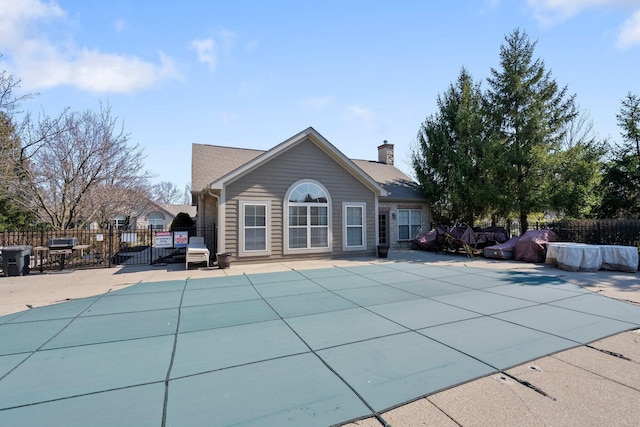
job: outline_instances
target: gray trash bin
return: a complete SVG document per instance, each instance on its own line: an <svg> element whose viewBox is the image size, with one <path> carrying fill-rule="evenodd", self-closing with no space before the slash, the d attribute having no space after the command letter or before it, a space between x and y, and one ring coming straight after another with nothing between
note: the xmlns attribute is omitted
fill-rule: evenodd
<svg viewBox="0 0 640 427"><path fill-rule="evenodd" d="M30 257L32 249L32 246L26 245L19 245L17 246L8 246L2 248L2 260L3 270L5 277L12 276L21 276L29 273Z"/></svg>

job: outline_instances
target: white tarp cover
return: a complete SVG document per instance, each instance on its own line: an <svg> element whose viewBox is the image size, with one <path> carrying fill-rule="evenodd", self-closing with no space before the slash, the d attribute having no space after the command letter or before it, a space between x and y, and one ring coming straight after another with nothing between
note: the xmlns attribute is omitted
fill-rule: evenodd
<svg viewBox="0 0 640 427"><path fill-rule="evenodd" d="M568 246L580 244L581 243L569 242L550 242L547 244L545 262L546 263L557 265L557 256L559 248Z"/></svg>
<svg viewBox="0 0 640 427"><path fill-rule="evenodd" d="M630 246L600 245L600 249L602 260L602 269L607 270L613 270L627 272L637 272L639 260L638 250L636 247Z"/></svg>
<svg viewBox="0 0 640 427"><path fill-rule="evenodd" d="M637 248L633 246L607 245L589 245L581 243L567 242L551 242L547 244L546 258L544 262L557 265L561 268L571 271L595 271L598 269L610 270L634 273L638 270L639 257Z"/></svg>
<svg viewBox="0 0 640 427"><path fill-rule="evenodd" d="M561 246L557 248L557 260L559 268L569 271L597 271L601 268L602 262L602 258L600 253L600 249L597 245L575 244L576 245Z"/></svg>

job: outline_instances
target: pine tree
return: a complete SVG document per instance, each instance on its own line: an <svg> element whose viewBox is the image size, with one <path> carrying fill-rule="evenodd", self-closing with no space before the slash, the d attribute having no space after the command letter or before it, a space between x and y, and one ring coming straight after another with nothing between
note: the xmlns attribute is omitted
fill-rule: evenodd
<svg viewBox="0 0 640 427"><path fill-rule="evenodd" d="M626 97L622 102L620 113L615 116L622 131L621 134L625 143L625 148L636 155L640 164L640 97L630 92L629 92Z"/></svg>
<svg viewBox="0 0 640 427"><path fill-rule="evenodd" d="M530 42L526 33L517 29L505 37L505 42L500 49L500 71L492 68L487 97L492 131L500 148L496 153L496 170L499 180L496 184L503 195L501 210L518 212L522 233L528 229L528 214L544 208L547 204L547 196L543 190L545 181L550 173L549 162L551 154L559 149L568 123L576 116L575 95L567 96L567 87L560 88L541 59L534 59L535 42Z"/></svg>
<svg viewBox="0 0 640 427"><path fill-rule="evenodd" d="M485 213L490 205L487 199L491 194L486 167L486 135L482 108L483 100L479 84L475 83L467 70L463 68L456 82L451 84L446 92L437 98L438 112L425 120L421 127L417 138L419 146L412 155L414 169L425 194L431 202L434 216L438 221L464 222L473 226L474 219Z"/></svg>
<svg viewBox="0 0 640 427"><path fill-rule="evenodd" d="M604 194L600 210L600 216L623 218L640 218L640 97L630 92L622 102L620 113L616 115L624 142L615 148L611 159L604 168L604 176L601 188Z"/></svg>

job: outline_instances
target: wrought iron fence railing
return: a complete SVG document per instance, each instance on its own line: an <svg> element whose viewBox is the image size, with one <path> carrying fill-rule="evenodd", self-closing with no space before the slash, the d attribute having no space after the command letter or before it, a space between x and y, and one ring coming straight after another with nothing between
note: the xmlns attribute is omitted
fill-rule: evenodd
<svg viewBox="0 0 640 427"><path fill-rule="evenodd" d="M530 225L530 229L550 229L555 233L557 241L577 242L590 244L609 245L635 246L640 248L640 219L594 219L592 220L566 220L550 222L536 222ZM509 231L511 236L517 236L521 235L521 231L520 224L515 221L504 221L494 225L505 227ZM475 224L482 228L490 226L489 222Z"/></svg>
<svg viewBox="0 0 640 427"><path fill-rule="evenodd" d="M579 242L588 244L611 245L636 246L640 248L640 220L597 219L599 220L580 220L562 221L537 224L537 228L542 229L542 228L551 229L556 235L556 240L561 241Z"/></svg>
<svg viewBox="0 0 640 427"><path fill-rule="evenodd" d="M42 229L37 230L7 231L0 232L0 256L3 247L25 245L31 246L30 271L40 272L64 269L105 268L121 265L131 265L184 262L186 245L189 236L203 236L213 258L216 253L217 232L215 227L194 227L176 229L170 232L154 229L150 228L140 229L73 229L58 231ZM48 247L53 238L77 238L73 247L63 250L58 250Z"/></svg>

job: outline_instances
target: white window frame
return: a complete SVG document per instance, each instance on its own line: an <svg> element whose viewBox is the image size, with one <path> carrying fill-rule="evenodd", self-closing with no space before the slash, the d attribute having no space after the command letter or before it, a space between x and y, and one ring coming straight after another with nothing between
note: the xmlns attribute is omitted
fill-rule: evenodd
<svg viewBox="0 0 640 427"><path fill-rule="evenodd" d="M239 205L239 210L238 214L239 218L239 226L238 257L263 256L267 256L271 255L271 227L270 223L271 219L271 201L240 200ZM264 250L245 250L245 230L249 227L245 225L245 206L265 206L265 248ZM253 228L264 228L262 227L250 227Z"/></svg>
<svg viewBox="0 0 640 427"><path fill-rule="evenodd" d="M126 222L126 216L119 214L112 218L113 229L119 230L124 229L124 226Z"/></svg>
<svg viewBox="0 0 640 427"><path fill-rule="evenodd" d="M282 245L284 254L296 254L323 253L332 252L333 248L332 223L332 206L331 197L327 189L318 181L310 179L304 179L295 182L289 188L285 195L283 205L283 243ZM315 206L327 208L327 247L310 247L310 237L308 233L307 237L307 248L289 248L289 206L302 206L311 207ZM327 198L327 203L297 203L289 201L291 194L299 185L308 183L317 185L323 191ZM311 225L309 219L307 222L307 232L310 233ZM307 218L310 219L310 209L307 209Z"/></svg>
<svg viewBox="0 0 640 427"><path fill-rule="evenodd" d="M412 227L417 225L419 229L422 225L423 214L422 209L398 209L397 212L398 217L397 222L398 241L407 241L411 240L416 236L411 234ZM403 225L409 225L409 234L408 238L400 238L400 227ZM400 224L400 211L408 211L408 216L409 224ZM416 211L420 213L420 222L417 224L412 224L412 212Z"/></svg>
<svg viewBox="0 0 640 427"><path fill-rule="evenodd" d="M152 230L160 230L160 231L164 230L164 219L165 219L163 214L158 212L153 212L148 215L148 221L147 219L148 224ZM158 221L156 220L160 220L159 224L152 223L152 221ZM155 218L151 217L155 216Z"/></svg>
<svg viewBox="0 0 640 427"><path fill-rule="evenodd" d="M343 202L342 205L343 231L343 251L348 251L367 250L367 240L366 221L367 217L366 212L366 203L362 202ZM360 245L348 246L348 237L347 228L357 228L357 226L349 225L347 214L348 208L360 208L362 213L362 223L360 227L362 235L362 244Z"/></svg>

